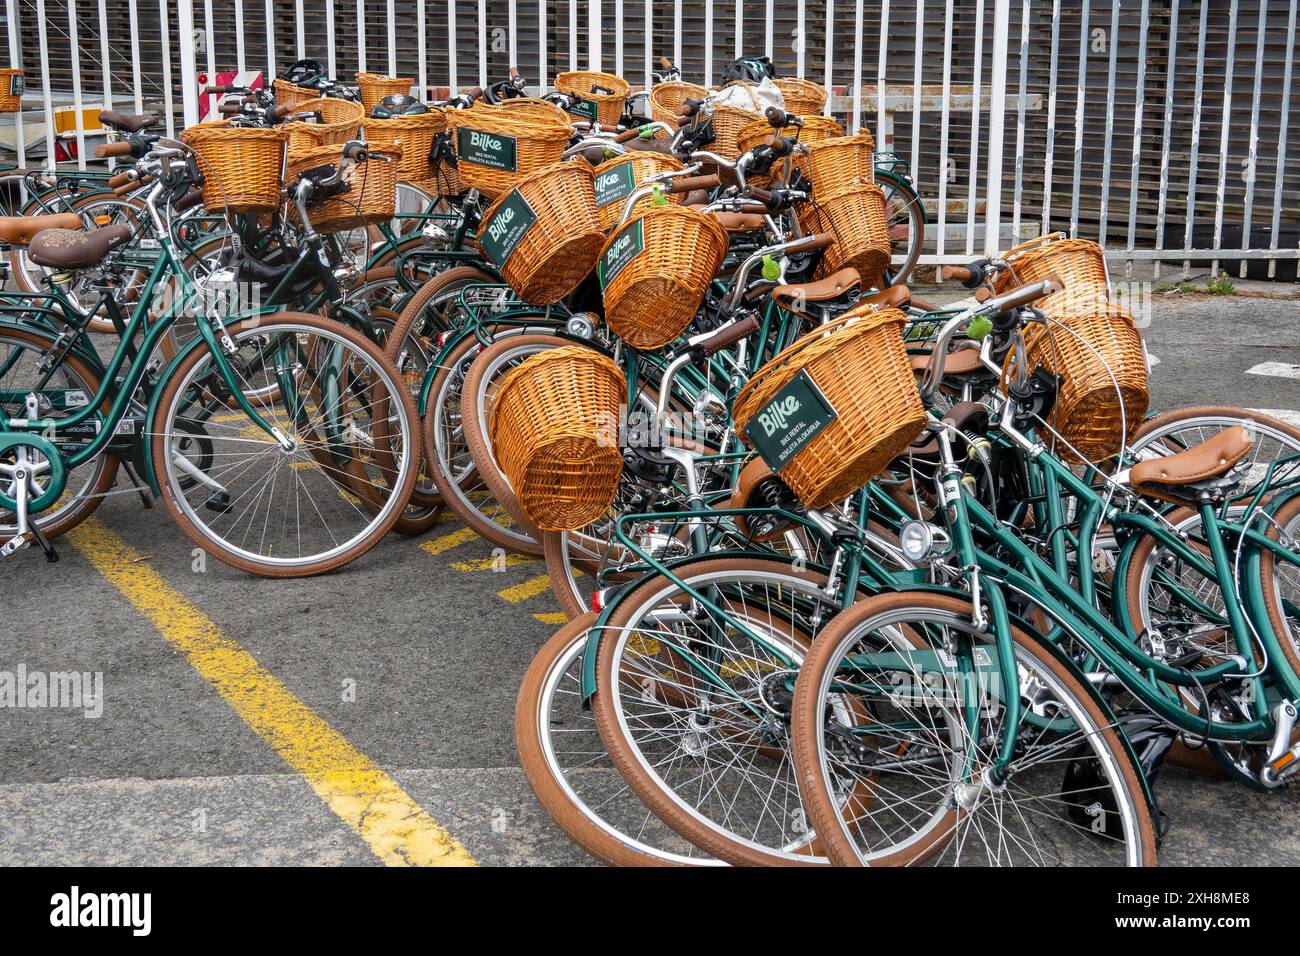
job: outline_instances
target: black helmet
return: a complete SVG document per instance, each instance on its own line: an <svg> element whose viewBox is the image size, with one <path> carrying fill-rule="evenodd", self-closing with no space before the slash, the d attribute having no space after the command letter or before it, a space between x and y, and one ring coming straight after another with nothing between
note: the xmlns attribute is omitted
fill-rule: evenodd
<svg viewBox="0 0 1300 956"><path fill-rule="evenodd" d="M428 107L418 99L407 94L398 93L385 97L374 106L371 112L371 118L385 119L403 115L411 115L429 113Z"/></svg>
<svg viewBox="0 0 1300 956"><path fill-rule="evenodd" d="M765 78L775 78L775 70L769 57L744 56L733 61L724 69L722 77L724 83L742 80L752 82L760 82Z"/></svg>
<svg viewBox="0 0 1300 956"><path fill-rule="evenodd" d="M299 86L317 86L325 80L325 71L320 62L313 59L299 59L279 75L279 78Z"/></svg>

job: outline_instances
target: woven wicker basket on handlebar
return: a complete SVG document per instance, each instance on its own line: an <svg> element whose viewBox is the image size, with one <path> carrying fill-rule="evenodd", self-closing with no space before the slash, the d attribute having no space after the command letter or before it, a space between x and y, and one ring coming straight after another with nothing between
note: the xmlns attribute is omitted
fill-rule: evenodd
<svg viewBox="0 0 1300 956"><path fill-rule="evenodd" d="M892 256L884 195L878 186L866 183L826 198L815 190L811 201L799 204L796 209L801 228L808 235L830 231L836 236L836 242L825 250L815 275L819 279L849 265L857 270L864 287L879 286L883 271L889 266Z"/></svg>
<svg viewBox="0 0 1300 956"><path fill-rule="evenodd" d="M595 174L597 210L602 228L607 232L616 228L622 218L627 200L649 178L666 172L683 170L684 164L673 156L650 150L636 150L610 160L596 167ZM644 196L636 202L633 213L649 207L653 200L652 196ZM685 193L665 195L667 202L679 205L685 201ZM612 189L608 186L611 182L616 186Z"/></svg>
<svg viewBox="0 0 1300 956"><path fill-rule="evenodd" d="M414 78L390 76L359 71L355 76L357 81L360 99L364 113L367 117L377 104L386 97L396 94L409 94L415 82Z"/></svg>
<svg viewBox="0 0 1300 956"><path fill-rule="evenodd" d="M799 116L807 116L821 113L829 96L827 88L809 80L792 77L785 77L773 81L783 96L786 112Z"/></svg>
<svg viewBox="0 0 1300 956"><path fill-rule="evenodd" d="M523 177L544 167L560 161L572 133L572 127L561 121L540 119L531 115L518 115L507 109L473 109L469 110L448 110L446 114L461 179L466 186L477 189L490 198L495 198ZM467 152L465 146L483 149L475 155Z"/></svg>
<svg viewBox="0 0 1300 956"><path fill-rule="evenodd" d="M558 74L555 79L555 87L558 91L577 95L596 104L596 119L602 127L611 128L618 126L630 88L628 82L616 75L593 71L570 71Z"/></svg>
<svg viewBox="0 0 1300 956"><path fill-rule="evenodd" d="M434 109L427 113L402 115L384 119L366 118L361 122L366 140L375 146L400 146L402 158L397 170L398 180L417 183L432 179L434 174L430 161L430 153L437 136L446 130L448 124L443 110Z"/></svg>
<svg viewBox="0 0 1300 956"><path fill-rule="evenodd" d="M299 86L283 79L277 78L272 81L272 90L276 104L281 106L285 105L296 106L300 103L321 98L320 90Z"/></svg>
<svg viewBox="0 0 1300 956"><path fill-rule="evenodd" d="M282 127L274 129L234 127L221 122L188 127L181 134L180 139L193 150L203 181L202 189L204 206L211 212L254 213L273 212L279 208L282 178L289 135Z"/></svg>
<svg viewBox="0 0 1300 956"><path fill-rule="evenodd" d="M317 114L312 121L292 120L283 124L283 128L289 135L289 149L291 157L302 149L331 144L342 144L357 138L360 134L363 111L359 104L336 98L322 97L315 100L299 102L295 107L297 112Z"/></svg>
<svg viewBox="0 0 1300 956"><path fill-rule="evenodd" d="M701 100L709 93L705 87L690 83L678 81L669 81L652 86L647 96L651 118L675 128L677 120L676 111L689 99Z"/></svg>
<svg viewBox="0 0 1300 956"><path fill-rule="evenodd" d="M614 360L586 346L562 346L548 349L525 360L502 380L491 409L490 430L493 452L514 493L524 516L537 528L552 531L575 530L601 517L612 503L624 465L618 439L619 414L628 397L625 377Z"/></svg>
<svg viewBox="0 0 1300 956"><path fill-rule="evenodd" d="M401 155L400 147L375 145L374 151L394 161L386 162L377 155L355 164L345 173L350 189L310 207L307 212L314 228L322 234L359 228L374 223L390 220L396 212L396 186ZM293 184L301 173L328 164L337 164L342 161L342 147L336 143L299 150L286 167L285 184ZM290 217L296 221L298 217L294 205L289 203Z"/></svg>
<svg viewBox="0 0 1300 956"><path fill-rule="evenodd" d="M783 130L784 135L797 135L798 144L808 144L845 136L840 123L832 118L818 115L800 116L802 128ZM776 132L766 118L752 122L741 129L738 140L738 147L742 155L763 144L765 140ZM768 188L783 168L784 160L779 160L774 164L772 172L747 176L747 184L763 188Z"/></svg>
<svg viewBox="0 0 1300 956"><path fill-rule="evenodd" d="M927 419L901 335L908 317L896 308L875 312L864 304L796 341L757 371L738 396L734 406L737 431L748 435L747 428L763 426L757 418L798 373L805 371L836 417L784 463L778 474L809 508L820 508L841 500L878 475L919 435Z"/></svg>

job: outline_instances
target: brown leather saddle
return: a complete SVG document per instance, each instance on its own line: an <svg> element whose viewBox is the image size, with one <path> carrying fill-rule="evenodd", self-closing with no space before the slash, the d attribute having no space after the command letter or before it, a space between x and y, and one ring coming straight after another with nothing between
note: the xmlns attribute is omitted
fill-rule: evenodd
<svg viewBox="0 0 1300 956"><path fill-rule="evenodd" d="M1228 475L1252 448L1252 442L1246 427L1236 425L1193 447L1173 455L1152 459L1133 465L1129 472L1129 484L1141 494L1177 504L1196 504L1203 494L1215 499L1237 482Z"/></svg>
<svg viewBox="0 0 1300 956"><path fill-rule="evenodd" d="M85 269L97 266L110 251L128 241L134 233L130 227L122 224L116 224L86 232L62 228L47 229L37 234L28 246L28 256L35 264L60 269Z"/></svg>

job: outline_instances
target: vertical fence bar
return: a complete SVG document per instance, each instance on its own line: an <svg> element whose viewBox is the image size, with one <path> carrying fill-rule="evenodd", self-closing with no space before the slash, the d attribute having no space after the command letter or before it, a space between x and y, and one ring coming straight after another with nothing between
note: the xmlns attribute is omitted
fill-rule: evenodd
<svg viewBox="0 0 1300 956"><path fill-rule="evenodd" d="M21 49L21 32L20 17L17 0L11 0L6 5L9 65L14 68L21 68L23 61ZM26 166L26 157L25 127L21 105L15 116L15 140L17 164L20 169ZM21 198L25 200L25 187L22 187L24 194Z"/></svg>
<svg viewBox="0 0 1300 956"><path fill-rule="evenodd" d="M397 63L396 36L396 17L394 0L387 0L386 8L387 30L386 34L387 44L387 72L389 76L396 76L398 72Z"/></svg>
<svg viewBox="0 0 1300 956"><path fill-rule="evenodd" d="M71 65L75 139L78 168L84 170L86 166L84 125L82 120L83 102L81 87L79 36L76 7L76 0L67 0L68 24L68 36Z"/></svg>
<svg viewBox="0 0 1300 956"><path fill-rule="evenodd" d="M624 70L623 10L623 0L615 0L615 73L622 77Z"/></svg>
<svg viewBox="0 0 1300 956"><path fill-rule="evenodd" d="M488 87L487 56L488 50L486 16L486 0L479 0L478 4L477 21L478 69L478 85L484 88Z"/></svg>
<svg viewBox="0 0 1300 956"><path fill-rule="evenodd" d="M507 41L509 61L508 67L513 68L518 68L517 34L518 29L516 0L508 0L507 9Z"/></svg>
<svg viewBox="0 0 1300 956"><path fill-rule="evenodd" d="M1107 239L1112 145L1114 125L1115 85L1117 62L1120 0L1113 0L1109 40L1109 53L1106 115L1107 121L1105 125L1099 221L1099 243L1105 247Z"/></svg>
<svg viewBox="0 0 1300 956"><path fill-rule="evenodd" d="M236 67L238 72L242 74L246 70L245 47L243 31L237 27L234 31L236 44ZM244 23L244 15L243 0L235 0L234 15L234 22L238 25ZM333 55L332 28L333 30L332 4L333 0L327 0L328 5L327 12L331 34L330 50L331 62ZM135 36L135 28L133 23L132 28L133 40ZM335 75L331 66L331 76Z"/></svg>
<svg viewBox="0 0 1300 956"><path fill-rule="evenodd" d="M921 89L923 82L924 42L924 0L916 0L913 77L913 94L911 136L911 171L914 176L918 174L920 153L920 145Z"/></svg>
<svg viewBox="0 0 1300 956"><path fill-rule="evenodd" d="M167 9L167 0L160 0L161 61L163 72L163 94L166 125L169 137L175 136L175 132L173 112L173 87L170 48L170 27Z"/></svg>
<svg viewBox="0 0 1300 956"><path fill-rule="evenodd" d="M327 66L328 75L332 79L338 79L338 69L336 45L335 16L334 0L325 0L325 19ZM423 44L421 44L421 58L424 54ZM419 0L423 13L423 0ZM239 69L243 69L242 64Z"/></svg>
<svg viewBox="0 0 1300 956"><path fill-rule="evenodd" d="M131 53L135 112L139 114L143 112L143 82L139 42L138 7L138 0L129 0L128 6L129 22L131 33Z"/></svg>
<svg viewBox="0 0 1300 956"><path fill-rule="evenodd" d="M538 9L539 39L538 82L539 93L543 93L547 90L548 81L547 48L547 0L539 0Z"/></svg>
<svg viewBox="0 0 1300 956"><path fill-rule="evenodd" d="M276 74L276 64L274 34L274 13L273 0L265 0L264 14L266 30L266 41L268 70L265 84L269 89ZM164 5L166 0L160 0Z"/></svg>
<svg viewBox="0 0 1300 956"><path fill-rule="evenodd" d="M1284 73L1281 89L1281 106L1271 225L1270 250L1277 250L1282 204L1290 101L1292 93L1293 62L1297 15L1297 4L1293 2L1289 7ZM1276 260L1269 260L1269 279L1276 276Z"/></svg>
<svg viewBox="0 0 1300 956"><path fill-rule="evenodd" d="M192 0L177 0L177 21L178 43L180 56L179 69L181 84L183 118L185 127L198 123L198 104L197 67L193 10Z"/></svg>
<svg viewBox="0 0 1300 956"><path fill-rule="evenodd" d="M652 84L652 55L653 33L652 4L655 0L644 0L643 9L643 33L645 86L648 91Z"/></svg>
<svg viewBox="0 0 1300 956"><path fill-rule="evenodd" d="M769 59L773 57L774 49L774 0L766 0L765 15L765 54Z"/></svg>
<svg viewBox="0 0 1300 956"><path fill-rule="evenodd" d="M295 0L295 47L297 59L302 59L306 57L305 46L305 21L304 0Z"/></svg>
<svg viewBox="0 0 1300 956"><path fill-rule="evenodd" d="M796 76L801 79L805 78L806 64L806 5L805 0L797 0L796 9L796 32L797 36L796 57Z"/></svg>
<svg viewBox="0 0 1300 956"><path fill-rule="evenodd" d="M426 33L427 28L426 19L425 0L416 0L417 58L417 73L418 97L422 100L427 98L428 79L427 74ZM511 10L513 19L514 0L511 0ZM330 76L334 76L332 68Z"/></svg>
<svg viewBox="0 0 1300 956"><path fill-rule="evenodd" d="M1126 247L1131 252L1134 248L1136 232L1138 185L1144 117L1144 102L1146 77L1147 37L1150 29L1149 0L1142 0L1137 71L1136 101L1133 132L1133 146L1130 176L1130 190ZM1132 258L1126 261L1126 275L1131 275L1132 267Z"/></svg>
<svg viewBox="0 0 1300 956"><path fill-rule="evenodd" d="M827 99L824 112L828 116L832 114L832 102L834 98L833 78L833 58L834 22L834 0L826 0L825 40L824 53L824 85L831 94Z"/></svg>
<svg viewBox="0 0 1300 956"><path fill-rule="evenodd" d="M864 15L863 0L856 0L855 5L854 36L854 64L853 113L851 127L851 133L855 134L859 133L862 108L862 52Z"/></svg>
<svg viewBox="0 0 1300 956"><path fill-rule="evenodd" d="M1056 127L1060 24L1060 0L1053 0L1049 78L1048 113L1046 134L1042 210L1040 234L1046 234L1050 228L1052 180Z"/></svg>
<svg viewBox="0 0 1300 956"><path fill-rule="evenodd" d="M704 13L704 86L709 87L713 86L713 0L705 0ZM801 8L803 0L800 1Z"/></svg>
<svg viewBox="0 0 1300 956"><path fill-rule="evenodd" d="M997 255L1001 243L1001 195L1003 171L1003 151L1006 96L1006 78L1009 50L1010 0L994 0L993 45L991 60L990 96L986 199L986 229L984 251L986 255ZM978 99L979 90L977 85L976 94Z"/></svg>
<svg viewBox="0 0 1300 956"><path fill-rule="evenodd" d="M949 155L948 150L950 115L951 65L952 42L953 38L954 0L946 0L942 85L940 142L939 185L937 209L936 254L941 257L944 253L946 245L948 166Z"/></svg>
<svg viewBox="0 0 1300 956"><path fill-rule="evenodd" d="M682 19L683 13L681 0L674 0L673 60L680 70L683 56L682 51L683 28Z"/></svg>
<svg viewBox="0 0 1300 956"><path fill-rule="evenodd" d="M1084 0L1082 6L1075 122L1075 136L1073 158L1073 170L1070 227L1071 237L1077 235L1082 168L1082 162L1084 113L1086 101L1086 86L1088 51L1088 32L1090 0Z"/></svg>
<svg viewBox="0 0 1300 956"><path fill-rule="evenodd" d="M1170 0L1170 22L1168 34L1168 53L1165 78L1166 82L1162 131L1162 144L1157 215L1157 232L1155 249L1164 249L1164 236L1168 202L1170 141L1172 129L1176 60L1179 0ZM1162 263L1157 258L1154 263L1153 275L1159 279Z"/></svg>
<svg viewBox="0 0 1300 956"><path fill-rule="evenodd" d="M602 12L600 0L589 0L588 4L589 12L588 23L589 69L593 71L601 71L602 53Z"/></svg>
<svg viewBox="0 0 1300 956"><path fill-rule="evenodd" d="M209 84L216 83L216 52L214 28L213 0L204 0L204 17L206 68ZM215 110L219 97L209 95L206 109L211 113ZM101 4L106 0L100 0Z"/></svg>
<svg viewBox="0 0 1300 956"><path fill-rule="evenodd" d="M877 107L877 120L876 139L879 149L890 152L894 150L892 123L887 122L886 107L886 71L889 16L889 0L882 0L879 39L876 85Z"/></svg>
<svg viewBox="0 0 1300 956"><path fill-rule="evenodd" d="M1191 249L1196 200L1200 137L1203 108L1203 87L1205 67L1205 49L1209 0L1202 0L1200 11L1194 91L1193 121L1190 148L1185 230L1183 247L1186 251ZM1185 259L1183 265L1183 276L1190 275L1190 261Z"/></svg>
<svg viewBox="0 0 1300 956"><path fill-rule="evenodd" d="M1216 192L1216 204L1213 247L1217 249L1222 247L1222 230L1226 192L1226 179L1232 98L1236 35L1238 16L1238 3L1233 3L1230 9L1220 142L1220 159ZM1219 261L1214 259L1211 266L1211 273L1217 277Z"/></svg>
<svg viewBox="0 0 1300 956"><path fill-rule="evenodd" d="M739 58L743 53L743 0L736 0L735 17L734 52L734 57Z"/></svg>
<svg viewBox="0 0 1300 956"><path fill-rule="evenodd" d="M968 163L968 178L965 253L974 256L975 245L974 238L976 224L976 202L978 182L978 162L981 126L982 74L982 59L984 32L984 0L976 0L976 23L974 53L973 94L971 113L970 145Z"/></svg>
<svg viewBox="0 0 1300 956"><path fill-rule="evenodd" d="M98 0L97 11L100 45L100 56L102 67L102 80L103 108L107 110L113 109L114 101L112 86L111 53L108 38L108 27L107 0ZM110 168L115 168L116 160L110 160L109 164ZM211 46L211 29L208 30L209 46ZM12 0L16 6L17 0ZM211 0L207 0L209 7Z"/></svg>
<svg viewBox="0 0 1300 956"><path fill-rule="evenodd" d="M37 0L37 9L39 52L42 82L43 111L46 131L47 165L52 172L57 166L56 154L54 114L50 87L50 78L45 0Z"/></svg>
<svg viewBox="0 0 1300 956"><path fill-rule="evenodd" d="M449 67L449 83L452 93L455 94L459 88L458 77L458 70L456 14L456 5L455 0L448 0L447 5L448 9Z"/></svg>
<svg viewBox="0 0 1300 956"><path fill-rule="evenodd" d="M1254 80L1254 94L1252 103L1246 177L1246 187L1244 201L1241 249L1251 248L1250 236L1257 172L1260 102L1262 98L1262 77L1266 31L1267 9L1267 0L1261 0L1257 27L1256 64ZM1239 276L1245 279L1247 264L1243 259L1239 268Z"/></svg>
<svg viewBox="0 0 1300 956"><path fill-rule="evenodd" d="M1020 45L1017 105L1017 131L1015 155L1015 178L1013 200L1012 245L1022 242L1020 227L1023 201L1024 146L1026 127L1027 82L1029 39L1029 25L1031 12L1029 0L1023 0Z"/></svg>
<svg viewBox="0 0 1300 956"><path fill-rule="evenodd" d="M365 5L364 0L357 0L356 6L357 12L358 72L367 72L365 23ZM453 9L453 21L454 19L454 0L450 0L449 4ZM452 49L455 50L455 37L453 32L452 39Z"/></svg>
<svg viewBox="0 0 1300 956"><path fill-rule="evenodd" d="M578 67L578 5L577 0L570 0L569 5L568 23L569 27L569 71L576 71Z"/></svg>

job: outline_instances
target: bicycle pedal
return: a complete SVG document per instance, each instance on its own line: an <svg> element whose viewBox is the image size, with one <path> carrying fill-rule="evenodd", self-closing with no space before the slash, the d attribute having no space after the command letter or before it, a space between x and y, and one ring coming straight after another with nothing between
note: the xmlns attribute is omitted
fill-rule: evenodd
<svg viewBox="0 0 1300 956"><path fill-rule="evenodd" d="M232 505L232 499L228 492L223 490L218 492L213 495L204 503L204 507L211 511L220 514L228 513L231 509Z"/></svg>

